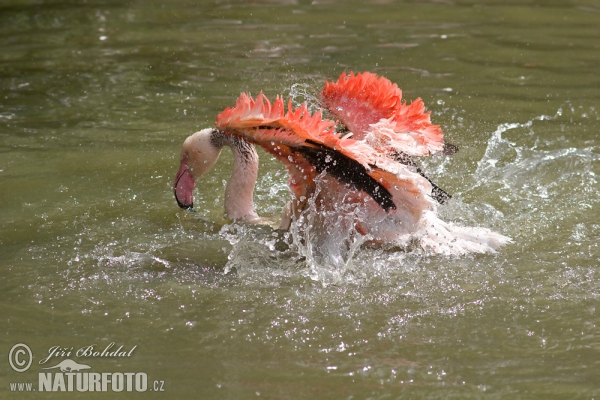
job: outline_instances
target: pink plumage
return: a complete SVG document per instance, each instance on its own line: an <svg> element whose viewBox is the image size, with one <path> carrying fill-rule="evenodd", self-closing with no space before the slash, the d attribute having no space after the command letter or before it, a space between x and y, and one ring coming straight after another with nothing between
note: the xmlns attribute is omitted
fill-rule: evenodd
<svg viewBox="0 0 600 400"><path fill-rule="evenodd" d="M410 156L425 156L441 152L452 153L456 148L445 143L440 127L431 123L430 116L420 98L407 105L402 100L402 91L387 79L368 72L357 74L342 74L337 82L326 82L320 97L320 104L339 121L324 118L320 110L311 115L305 103L294 109L290 99L285 105L283 97L277 96L272 104L262 92L255 98L242 92L234 107L226 109L216 117L214 135L239 138L262 147L285 165L290 175L290 187L295 197L283 218L289 221L303 212L313 195L325 214L338 211L341 203L356 203L362 209L355 223L356 230L378 242L393 242L404 244L416 239L423 247L436 253L451 254L492 251L511 240L484 228L466 228L443 222L436 216L437 205L432 191L439 190L415 165ZM185 172L190 163L188 155L196 153L185 150L182 154L182 168ZM338 122L343 124L349 132L336 132ZM207 137L211 132L198 132L198 139ZM317 179L328 183L317 188ZM239 214L253 216L253 211Z"/></svg>
<svg viewBox="0 0 600 400"><path fill-rule="evenodd" d="M406 154L423 156L441 152L444 148L443 134L440 127L431 123L430 112L425 112L425 107L420 97L407 105L402 99L402 91L385 77L380 77L375 74L367 72L357 74L352 73L343 73L337 82L326 82L320 96L320 103L340 120L354 135L358 139L367 139L372 146L381 151L398 151Z"/></svg>

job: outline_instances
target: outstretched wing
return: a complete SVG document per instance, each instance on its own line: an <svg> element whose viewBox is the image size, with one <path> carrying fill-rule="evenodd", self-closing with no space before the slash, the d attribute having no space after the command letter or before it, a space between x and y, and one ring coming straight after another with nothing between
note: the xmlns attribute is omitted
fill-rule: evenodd
<svg viewBox="0 0 600 400"><path fill-rule="evenodd" d="M320 96L321 105L338 118L354 135L358 139L363 139L369 129L370 125L376 123L382 119L391 118L397 112L402 100L402 92L395 83L394 85L387 79L368 72L356 74L352 72L348 75L344 71L336 82L326 82Z"/></svg>
<svg viewBox="0 0 600 400"><path fill-rule="evenodd" d="M367 193L386 211L394 210L402 199L396 195L400 192L392 189L400 187L409 196L421 205L415 209L430 208L431 184L415 173L410 172L405 166L381 154L363 141L340 137L335 131L335 122L324 118L319 110L312 116L305 103L294 110L290 99L286 113L283 99L278 96L273 104L261 93L255 99L245 94L240 95L234 108L228 108L218 115L215 125L219 129L244 138L249 141L258 144L286 165L290 174L290 185L298 197L312 193L315 176L324 171L341 181Z"/></svg>
<svg viewBox="0 0 600 400"><path fill-rule="evenodd" d="M365 139L376 149L382 151L394 151L416 156L423 156L443 152L450 155L457 150L456 146L445 144L442 131L440 127L431 123L430 112L426 112L423 101L419 98L408 104L402 102L402 91L393 83L386 78L367 72L356 74L343 72L337 82L326 82L320 96L321 105L339 119L353 133L355 138L360 140Z"/></svg>

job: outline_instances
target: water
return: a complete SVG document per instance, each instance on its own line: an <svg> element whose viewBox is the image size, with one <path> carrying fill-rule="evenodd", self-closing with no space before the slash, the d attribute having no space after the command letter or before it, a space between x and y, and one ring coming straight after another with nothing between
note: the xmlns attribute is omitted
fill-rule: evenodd
<svg viewBox="0 0 600 400"><path fill-rule="evenodd" d="M131 358L71 358L97 372L144 371L152 381L164 381L164 393L148 392L142 396L216 399L275 398L598 398L599 339L597 303L599 295L598 200L599 148L598 4L593 1L416 3L319 1L195 2L181 0L165 3L95 1L83 4L55 1L11 1L0 4L0 271L1 350L3 362L14 343L26 343L34 354L32 369L20 374L7 367L0 369L0 391L8 398L11 382L38 382L40 367L56 365L62 358L38 365L53 345L77 349L94 344L101 349L113 342L135 350ZM471 226L485 226L515 239L496 254L448 258L360 243L359 236L346 237L351 254L319 262L292 235L270 228L233 225L223 217L224 182L231 172L231 155L224 152L216 169L197 186L195 215L178 209L171 191L181 143L192 132L211 125L219 110L232 105L240 92L293 95L295 100L311 99L326 79L335 79L344 70L377 72L400 84L406 99L421 97L450 142L462 148L454 157L419 160L431 177L455 197L439 211L444 219ZM275 226L288 197L284 169L262 151L256 198L258 212Z"/></svg>

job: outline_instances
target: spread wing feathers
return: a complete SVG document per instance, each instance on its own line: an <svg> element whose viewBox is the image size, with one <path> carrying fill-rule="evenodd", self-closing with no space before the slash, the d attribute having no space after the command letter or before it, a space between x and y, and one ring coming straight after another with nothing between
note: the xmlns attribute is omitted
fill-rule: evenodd
<svg viewBox="0 0 600 400"><path fill-rule="evenodd" d="M289 100L286 113L282 97L278 96L273 104L261 93L254 99L246 94L241 94L233 108L228 108L218 115L215 124L217 128L231 133L263 147L286 165L291 176L291 184L303 180L312 183L317 173L326 172L341 181L367 193L386 211L398 208L395 204L406 201L407 196L415 200L415 212L431 206L431 184L423 177L410 171L406 166L379 152L363 141L340 137L335 130L335 122L324 118L319 110L312 116L304 103L295 110ZM310 164L314 169L308 176L305 168L298 168L298 165ZM298 195L301 190L296 189L292 188Z"/></svg>
<svg viewBox="0 0 600 400"><path fill-rule="evenodd" d="M352 132L357 139L363 139L371 124L393 117L401 104L402 92L397 85L392 83L387 79L368 72L356 74L352 72L348 75L344 71L336 82L326 82L320 96L321 105L341 120L344 125Z"/></svg>
<svg viewBox="0 0 600 400"><path fill-rule="evenodd" d="M354 134L354 138L367 140L371 146L381 151L395 151L417 156L424 156L440 152L451 154L458 149L451 145L446 146L443 139L443 133L440 127L431 123L430 112L425 112L424 102L419 98L409 104L402 102L402 91L385 77L380 77L375 74L367 72L356 74L352 72L348 75L344 71L337 82L327 82L320 96L321 105L338 118Z"/></svg>
<svg viewBox="0 0 600 400"><path fill-rule="evenodd" d="M335 123L327 119L323 119L320 110L311 116L305 103L294 110L290 99L288 103L288 112L284 112L284 100L278 95L272 105L262 92L254 99L243 92L238 99L234 107L226 109L217 116L216 127L222 130L237 130L246 129L245 136L258 143L270 140L293 146L301 145L308 139L324 144L326 140L330 144L335 145L334 140L339 139L335 134ZM264 130L270 130L267 134Z"/></svg>

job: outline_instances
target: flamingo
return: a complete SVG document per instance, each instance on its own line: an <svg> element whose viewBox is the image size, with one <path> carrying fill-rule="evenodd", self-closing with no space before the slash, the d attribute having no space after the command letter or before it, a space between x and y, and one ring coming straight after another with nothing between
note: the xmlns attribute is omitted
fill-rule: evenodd
<svg viewBox="0 0 600 400"><path fill-rule="evenodd" d="M174 193L180 208L192 208L194 183L216 163L222 147L231 146L234 158L233 172L225 193L225 212L230 219L260 224L252 199L258 168L258 158L254 145L260 146L286 166L293 198L284 211L281 227L287 229L312 200L322 212L335 212L344 204L356 205L359 210L355 217L355 229L375 242L404 244L416 240L422 248L440 254L456 255L472 252L493 252L500 246L510 242L509 238L484 228L464 227L445 222L437 217L437 203L444 203L450 196L430 181L410 157L440 153L453 154L458 148L444 142L440 127L432 124L420 98L407 105L403 103L400 88L385 78L366 72L361 74L342 74L337 82L327 82L321 93L320 102L324 109L340 121L324 118L321 109L311 115L305 103L294 109L290 99L287 104L287 111L282 97L278 96L272 104L261 92L255 99L242 92L234 107L226 109L217 116L215 128L208 128L195 133L186 139L182 147L179 170L175 178Z"/></svg>

